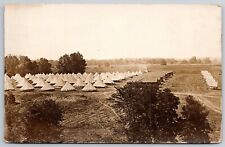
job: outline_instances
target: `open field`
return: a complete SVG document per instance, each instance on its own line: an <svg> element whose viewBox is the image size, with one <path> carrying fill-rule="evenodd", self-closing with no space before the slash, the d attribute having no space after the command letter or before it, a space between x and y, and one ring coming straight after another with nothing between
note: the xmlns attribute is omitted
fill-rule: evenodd
<svg viewBox="0 0 225 147"><path fill-rule="evenodd" d="M212 139L212 142L216 142L220 141L221 138L220 134L222 115L222 82L221 66L197 65L191 65L193 66L185 65L181 66L177 65L177 66L154 67L150 68L152 69L159 70L164 70L169 69L174 71L174 76L166 82L165 86L169 88L181 99L188 95L192 95L205 105L208 109L209 110L209 114L208 118L213 129L213 134L211 135ZM207 70L211 73L218 83L218 90L215 90L209 89L205 82L200 73L201 70ZM181 102L185 102L182 99Z"/></svg>
<svg viewBox="0 0 225 147"><path fill-rule="evenodd" d="M183 104L185 96L189 95L193 95L194 96L199 100L209 109L210 113L208 118L213 129L213 134L211 135L212 139L212 142L216 142L220 141L220 133L222 116L221 112L222 106L221 107L222 95L222 90L221 92L222 86L222 75L221 66L211 65L169 65L165 66L155 65L149 65L148 68L149 71L166 71L171 70L174 72L174 76L165 83L165 87L166 87L172 90L180 99L182 105ZM213 90L209 89L201 74L200 75L201 70L207 70L211 73L218 83L218 90ZM136 66L134 65L129 67L130 70L135 70L141 67L140 65ZM123 66L123 68L121 67L116 70L122 70L126 69L126 66ZM111 69L115 69L117 67L113 66L112 65Z"/></svg>
<svg viewBox="0 0 225 147"><path fill-rule="evenodd" d="M13 92L16 97L16 101L23 103L27 101L33 101L43 99L54 99L60 105L61 109L65 112L64 119L61 123L63 130L59 140L61 142L92 142L105 143L103 142L112 143L117 143L126 142L126 137L123 131L123 127L118 116L110 106L111 105L108 99L116 90L114 86L124 86L128 80L127 80L116 84L117 85L111 85L104 89L100 89L96 92L83 92L79 89L72 92L61 92L58 90L51 92L43 92L36 90L33 92L20 92L17 90ZM165 82L163 86L170 89L176 95L180 98L181 105L183 105L185 96L192 95L206 106L209 111L209 116L208 118L213 129L211 137L212 142L216 142L220 141L221 117L221 102L222 96L221 85L221 66L203 65L169 65L165 66L157 65L148 65L149 73L145 73L143 76L147 78L151 75L151 72L164 71L174 71L174 76ZM131 65L127 66L95 67L88 67L86 72L90 72L121 71L135 71L142 67L142 66ZM212 90L208 88L200 73L201 70L207 70L212 73L212 74L219 83L219 90Z"/></svg>

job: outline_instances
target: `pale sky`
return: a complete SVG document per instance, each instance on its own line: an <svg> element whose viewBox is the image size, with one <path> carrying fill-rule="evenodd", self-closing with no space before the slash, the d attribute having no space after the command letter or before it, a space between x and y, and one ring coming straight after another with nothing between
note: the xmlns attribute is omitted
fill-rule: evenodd
<svg viewBox="0 0 225 147"><path fill-rule="evenodd" d="M214 5L178 5L134 4L40 4L34 5L7 5L5 9L5 55L11 54L18 55L26 55L32 59L37 59L41 57L49 59L57 59L64 54L69 54L78 51L87 59L132 58L138 58L147 57L154 58L158 57L169 58L188 58L192 56L203 57L221 57L221 7Z"/></svg>

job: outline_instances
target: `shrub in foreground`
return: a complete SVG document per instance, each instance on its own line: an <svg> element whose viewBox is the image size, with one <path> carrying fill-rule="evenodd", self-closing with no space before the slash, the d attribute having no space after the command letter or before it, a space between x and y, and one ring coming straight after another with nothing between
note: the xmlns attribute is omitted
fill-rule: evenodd
<svg viewBox="0 0 225 147"><path fill-rule="evenodd" d="M208 121L207 117L209 113L209 112L199 101L195 100L193 96L187 96L186 99L186 105L182 107L182 127L181 134L183 141L190 143L209 143L210 141L210 139L209 134L212 130Z"/></svg>
<svg viewBox="0 0 225 147"><path fill-rule="evenodd" d="M62 117L63 112L61 110L59 106L55 101L51 100L44 100L42 101L38 101L36 102L28 108L26 115L26 121L27 135L28 141L37 142L49 142L58 141L60 136L59 136L61 131L59 123L62 121L63 115Z"/></svg>
<svg viewBox="0 0 225 147"><path fill-rule="evenodd" d="M129 83L122 88L118 88L117 93L112 96L114 106L119 114L124 125L124 129L128 139L128 142L139 143L151 143L174 142L178 142L201 143L207 143L209 140L209 134L211 130L207 118L208 113L204 107L197 101L195 101L193 97L187 97L187 102L182 111L181 116L178 116L177 112L179 103L179 98L172 94L169 89L161 89L160 86L161 85L149 83Z"/></svg>
<svg viewBox="0 0 225 147"><path fill-rule="evenodd" d="M126 133L128 138L128 142L142 143L165 142L172 141L170 142L175 142L176 140L175 138L177 133L176 124L179 120L177 113L176 115L176 110L178 107L179 99L175 96L167 89L163 90L159 90L159 84L137 83L128 83L124 88L118 89L118 93L113 96L115 103L115 107L119 109L123 115L122 119L125 126Z"/></svg>

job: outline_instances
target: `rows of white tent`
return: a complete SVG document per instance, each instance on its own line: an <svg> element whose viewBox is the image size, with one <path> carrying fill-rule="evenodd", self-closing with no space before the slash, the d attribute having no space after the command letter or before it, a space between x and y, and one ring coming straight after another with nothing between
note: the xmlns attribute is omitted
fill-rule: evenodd
<svg viewBox="0 0 225 147"><path fill-rule="evenodd" d="M127 71L129 72L114 72L112 73L108 72L91 74L93 73L82 73L84 74L79 73L77 74L73 73L63 74L52 74L54 73L48 74L37 74L33 75L31 74L27 74L23 77L18 74L15 75L10 78L6 73L5 76L5 91L10 90L15 90L14 84L12 83L16 83L16 88L19 88L20 91L32 91L36 88L40 88L41 91L52 91L58 88L62 91L70 91L75 90L76 86L82 88L82 91L96 91L98 87L99 88L104 88L108 86L106 85L111 85L126 79L142 74L142 71L131 72Z"/></svg>
<svg viewBox="0 0 225 147"><path fill-rule="evenodd" d="M214 88L214 89L218 87L218 84L211 74L211 73L206 70L202 70L204 71L201 71L201 73L207 84L210 88Z"/></svg>

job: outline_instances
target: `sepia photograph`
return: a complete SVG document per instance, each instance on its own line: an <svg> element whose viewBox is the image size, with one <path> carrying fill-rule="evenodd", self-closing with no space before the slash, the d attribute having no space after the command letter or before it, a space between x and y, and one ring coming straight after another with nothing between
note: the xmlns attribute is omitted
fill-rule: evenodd
<svg viewBox="0 0 225 147"><path fill-rule="evenodd" d="M198 144L222 143L222 48L222 7L215 4L7 4L4 8L4 107L4 142L9 143L36 143L117 144L163 144L167 143Z"/></svg>

